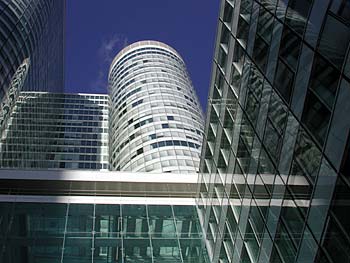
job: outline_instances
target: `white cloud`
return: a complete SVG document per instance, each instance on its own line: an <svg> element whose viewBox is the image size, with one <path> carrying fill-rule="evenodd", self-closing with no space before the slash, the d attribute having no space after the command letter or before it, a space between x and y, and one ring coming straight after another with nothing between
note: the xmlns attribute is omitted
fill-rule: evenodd
<svg viewBox="0 0 350 263"><path fill-rule="evenodd" d="M99 67L95 81L92 81L90 85L93 90L100 91L106 91L108 83L108 71L110 64L114 58L120 50L127 46L129 40L124 36L118 35L116 34L104 39L103 39L99 48L97 51L97 56Z"/></svg>

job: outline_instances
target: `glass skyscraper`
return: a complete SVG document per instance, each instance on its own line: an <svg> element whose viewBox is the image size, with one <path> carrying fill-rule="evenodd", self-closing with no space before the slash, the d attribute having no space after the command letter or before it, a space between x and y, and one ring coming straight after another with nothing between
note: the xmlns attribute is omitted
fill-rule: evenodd
<svg viewBox="0 0 350 263"><path fill-rule="evenodd" d="M177 172L198 172L201 145L204 126L202 114L199 103L190 79L184 62L178 53L168 45L155 41L140 41L128 46L118 53L111 65L109 75L109 88L111 104L110 127L110 161L112 170L128 171Z"/></svg>
<svg viewBox="0 0 350 263"><path fill-rule="evenodd" d="M350 57L349 52L350 30L350 1L334 0L315 1L301 0L278 1L272 0L222 0L221 6L206 127L206 136L202 151L200 193L198 199L200 219L206 235L206 241L211 262L348 262L350 255L350 228L348 215L350 186L349 175L349 141Z"/></svg>
<svg viewBox="0 0 350 263"><path fill-rule="evenodd" d="M7 92L10 87L10 84L18 67L27 59L29 66L27 79L22 90L59 91L63 91L64 83L63 62L64 64L64 36L65 0L40 0L36 1L22 0L1 0L0 5L0 101L4 101L7 97Z"/></svg>
<svg viewBox="0 0 350 263"><path fill-rule="evenodd" d="M64 60L65 0L40 0L36 1L22 0L0 0L0 129L4 130L8 124L9 119L21 91L49 91L62 92L64 89Z"/></svg>
<svg viewBox="0 0 350 263"><path fill-rule="evenodd" d="M1 130L0 153L0 167L4 168L59 169L87 169L108 170L108 95L90 94L73 94L38 92L21 92L19 96L7 123Z"/></svg>

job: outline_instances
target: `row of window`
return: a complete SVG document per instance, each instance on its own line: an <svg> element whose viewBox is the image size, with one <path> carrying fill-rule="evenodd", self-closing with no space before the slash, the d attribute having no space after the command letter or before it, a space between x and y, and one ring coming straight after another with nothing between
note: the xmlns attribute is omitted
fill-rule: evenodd
<svg viewBox="0 0 350 263"><path fill-rule="evenodd" d="M168 141L164 141L153 143L151 144L152 148L159 148L169 146L182 146L194 148L199 149L200 147L200 145L198 144L186 141L174 140L166 140Z"/></svg>

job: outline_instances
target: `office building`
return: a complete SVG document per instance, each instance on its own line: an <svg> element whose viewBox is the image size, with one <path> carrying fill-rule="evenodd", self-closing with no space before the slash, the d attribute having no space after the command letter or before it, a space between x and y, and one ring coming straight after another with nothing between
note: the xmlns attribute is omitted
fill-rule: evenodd
<svg viewBox="0 0 350 263"><path fill-rule="evenodd" d="M21 91L39 91L62 92L64 88L64 36L65 0L40 0L36 1L22 0L0 0L0 127L2 131L6 126Z"/></svg>
<svg viewBox="0 0 350 263"><path fill-rule="evenodd" d="M108 170L108 95L92 94L73 94L38 92L21 92L7 121L1 129L0 154L0 168L33 169L79 169Z"/></svg>
<svg viewBox="0 0 350 263"><path fill-rule="evenodd" d="M23 82L21 90L59 91L63 91L64 83L64 35L65 1L45 0L34 1L24 0L0 0L0 7L0 93L0 101L4 102L8 100L8 91L11 87L11 83L18 68L25 62L28 67L28 73L27 80Z"/></svg>
<svg viewBox="0 0 350 263"><path fill-rule="evenodd" d="M111 103L110 128L110 162L112 170L128 171L165 172L194 172L198 170L203 128L203 119L199 103L186 69L185 63L177 52L168 45L155 41L140 41L128 46L118 53L111 65L109 75L109 90Z"/></svg>
<svg viewBox="0 0 350 263"><path fill-rule="evenodd" d="M60 262L64 263L73 262L80 263L95 262L115 263L142 262L209 263L202 237L202 232L197 216L195 202L197 174L175 174L171 177L162 174L146 173L57 170L53 171L19 170L1 170L0 175L1 188L0 193L0 262L31 263Z"/></svg>
<svg viewBox="0 0 350 263"><path fill-rule="evenodd" d="M349 175L349 139L350 59L349 50L350 30L350 1L316 1L294 0L287 1L223 0L221 6L206 127L206 135L200 168L202 175L198 202L200 219L206 235L206 241L211 262L347 262L350 256L350 228L348 215L350 186Z"/></svg>

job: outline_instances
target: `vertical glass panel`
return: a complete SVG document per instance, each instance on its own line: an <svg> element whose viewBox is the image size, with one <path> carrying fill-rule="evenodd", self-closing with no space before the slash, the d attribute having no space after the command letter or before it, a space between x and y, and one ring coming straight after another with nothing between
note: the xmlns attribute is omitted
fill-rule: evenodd
<svg viewBox="0 0 350 263"><path fill-rule="evenodd" d="M228 226L228 230L234 238L237 228L237 223L235 218L231 207L228 207L226 217ZM236 198L237 200L237 195ZM232 196L233 198L233 195Z"/></svg>
<svg viewBox="0 0 350 263"><path fill-rule="evenodd" d="M314 91L325 105L330 109L332 109L338 85L340 75L338 71L335 69L326 61L320 56L316 56L314 62L312 74L311 74L309 87Z"/></svg>
<svg viewBox="0 0 350 263"><path fill-rule="evenodd" d="M295 149L295 154L294 159L299 163L302 170L313 182L317 175L321 160L321 151L317 148L315 144L302 128L300 129Z"/></svg>
<svg viewBox="0 0 350 263"><path fill-rule="evenodd" d="M243 246L242 250L240 263L251 263L251 261L249 255L245 246Z"/></svg>
<svg viewBox="0 0 350 263"><path fill-rule="evenodd" d="M226 51L224 50L222 46L220 46L219 49L218 57L217 61L221 68L224 69L225 69L226 65L227 57Z"/></svg>
<svg viewBox="0 0 350 263"><path fill-rule="evenodd" d="M342 159L342 163L340 171L349 181L350 179L350 134L348 134L347 143Z"/></svg>
<svg viewBox="0 0 350 263"><path fill-rule="evenodd" d="M226 224L224 233L223 242L222 244L219 258L222 263L230 262L229 257L230 259L233 252L233 244L232 240L230 236L229 229L228 231Z"/></svg>
<svg viewBox="0 0 350 263"><path fill-rule="evenodd" d="M282 218L287 229L290 234L291 238L294 243L295 247L298 247L300 243L302 237L305 217L303 218L297 206L295 205L293 201L289 200L284 200L282 209L281 210L281 218Z"/></svg>
<svg viewBox="0 0 350 263"><path fill-rule="evenodd" d="M256 204L254 200L252 203L250 214L250 220L252 229L253 229L259 243L259 244L263 241L260 239L262 239L264 231L264 227L265 227L263 219L258 208L257 202ZM256 198L260 198L259 196Z"/></svg>
<svg viewBox="0 0 350 263"><path fill-rule="evenodd" d="M222 25L222 29L221 34L220 44L223 46L225 53L228 53L228 49L230 40L230 33L228 29L225 25Z"/></svg>
<svg viewBox="0 0 350 263"><path fill-rule="evenodd" d="M335 220L331 217L328 224L328 227L325 233L325 237L323 243L323 245L333 262L347 262L350 257L350 249L349 251L350 244L348 238L345 236L346 234L339 226Z"/></svg>
<svg viewBox="0 0 350 263"><path fill-rule="evenodd" d="M319 247L309 229L307 225L303 232L303 237L302 242L299 248L297 261L302 262L320 262L318 261L314 261L316 253L319 248Z"/></svg>
<svg viewBox="0 0 350 263"><path fill-rule="evenodd" d="M310 0L290 0L289 3L286 16L286 23L294 29L298 34L303 35L307 21L309 13L310 10L312 5L312 1Z"/></svg>
<svg viewBox="0 0 350 263"><path fill-rule="evenodd" d="M308 217L308 222L310 230L312 231L317 241L321 240L322 231L324 227L326 220L332 197L334 193L334 188L336 181L337 175L326 159L324 158L322 161L318 178L313 195L310 211ZM338 193L338 191L335 192Z"/></svg>
<svg viewBox="0 0 350 263"><path fill-rule="evenodd" d="M350 28L329 14L326 19L320 41L319 48L320 53L330 60L339 70L342 67L350 39Z"/></svg>
<svg viewBox="0 0 350 263"><path fill-rule="evenodd" d="M344 23L349 24L350 20L350 2L347 0L333 0L332 6L331 6L330 10L340 18Z"/></svg>
<svg viewBox="0 0 350 263"><path fill-rule="evenodd" d="M291 172L290 173L287 184L289 190L286 194L285 198L288 199L294 200L297 205L302 213L306 216L309 206L313 189L313 183L305 174L298 161L294 160L292 164Z"/></svg>
<svg viewBox="0 0 350 263"><path fill-rule="evenodd" d="M248 252L251 258L252 258L252 262L255 262L259 252L259 246L252 228L249 221L248 221L247 225L246 230L244 241Z"/></svg>
<svg viewBox="0 0 350 263"><path fill-rule="evenodd" d="M225 6L223 16L223 21L226 25L230 25L232 21L233 15L233 8L231 4L227 3L225 3Z"/></svg>
<svg viewBox="0 0 350 263"><path fill-rule="evenodd" d="M278 61L275 79L274 83L274 87L284 99L287 103L289 103L291 97L294 79L294 73L279 59Z"/></svg>
<svg viewBox="0 0 350 263"><path fill-rule="evenodd" d="M245 48L247 43L249 31L249 25L247 21L240 16L239 19L238 23L237 32L236 36L242 46L243 45Z"/></svg>
<svg viewBox="0 0 350 263"><path fill-rule="evenodd" d="M79 204L70 204L69 207L68 217L67 232L78 232L85 233L85 237L86 235L90 236L93 229L94 206L95 205Z"/></svg>
<svg viewBox="0 0 350 263"><path fill-rule="evenodd" d="M246 101L246 112L253 125L255 125L258 116L259 110L260 105L258 100L257 99L254 95L253 91L250 89L249 89L247 94Z"/></svg>
<svg viewBox="0 0 350 263"><path fill-rule="evenodd" d="M271 263L282 263L282 260L281 260L278 252L276 246L274 246L272 252L270 260Z"/></svg>
<svg viewBox="0 0 350 263"><path fill-rule="evenodd" d="M337 220L346 233L350 233L349 209L350 209L350 188L349 186L342 177L338 177L337 183L334 192L335 194L332 201L332 205L331 210Z"/></svg>
<svg viewBox="0 0 350 263"><path fill-rule="evenodd" d="M249 21L251 12L252 10L252 5L253 1L251 0L241 0L240 12L241 16L242 16L248 21Z"/></svg>
<svg viewBox="0 0 350 263"><path fill-rule="evenodd" d="M325 141L331 115L330 111L319 99L312 91L308 91L305 102L304 109L302 117L302 121L313 135L322 147Z"/></svg>
<svg viewBox="0 0 350 263"><path fill-rule="evenodd" d="M260 3L272 13L276 12L275 11L276 5L278 1L279 0L260 0Z"/></svg>
<svg viewBox="0 0 350 263"><path fill-rule="evenodd" d="M269 105L268 116L269 119L272 123L275 129L277 129L278 133L281 135L283 135L285 127L286 127L287 119L287 108L285 104L284 103L275 92L272 92L272 93Z"/></svg>
<svg viewBox="0 0 350 263"><path fill-rule="evenodd" d="M259 16L258 21L257 34L268 44L270 43L273 26L274 19L272 15L263 8L261 7L259 10ZM267 50L264 51L267 52Z"/></svg>
<svg viewBox="0 0 350 263"><path fill-rule="evenodd" d="M149 229L147 219L146 205L123 205L122 208L122 214L123 218L119 224L123 224L120 226L122 230L128 237L139 236L147 237L148 235Z"/></svg>
<svg viewBox="0 0 350 263"><path fill-rule="evenodd" d="M239 75L243 74L242 73L243 66L244 60L244 54L245 56L244 50L242 46L236 42L235 48L234 50L233 63L234 65L238 71ZM238 78L237 81L239 81Z"/></svg>
<svg viewBox="0 0 350 263"><path fill-rule="evenodd" d="M264 140L264 144L271 156L273 160L274 160L276 164L279 157L279 153L281 146L282 138L272 124L270 120L267 120L265 131Z"/></svg>
<svg viewBox="0 0 350 263"><path fill-rule="evenodd" d="M253 53L253 57L256 63L263 72L265 72L267 63L267 61L269 46L265 41L263 38L258 35L257 35L255 40Z"/></svg>
<svg viewBox="0 0 350 263"><path fill-rule="evenodd" d="M294 263L296 254L296 249L286 229L280 221L280 223L276 234L275 241L276 239L276 244L280 252L282 259L283 257L283 262L288 263Z"/></svg>
<svg viewBox="0 0 350 263"><path fill-rule="evenodd" d="M292 31L286 26L285 26L283 30L280 48L280 57L282 57L285 61L292 69L296 70L298 60L300 51L301 49L301 39Z"/></svg>

